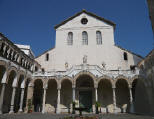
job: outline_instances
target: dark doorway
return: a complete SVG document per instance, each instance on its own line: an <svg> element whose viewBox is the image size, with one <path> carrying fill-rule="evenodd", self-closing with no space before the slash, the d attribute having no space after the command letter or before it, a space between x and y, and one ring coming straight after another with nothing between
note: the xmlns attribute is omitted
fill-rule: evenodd
<svg viewBox="0 0 154 119"><path fill-rule="evenodd" d="M82 107L84 107L88 109L85 111L89 112L92 112L92 91L80 91L79 94L79 105Z"/></svg>

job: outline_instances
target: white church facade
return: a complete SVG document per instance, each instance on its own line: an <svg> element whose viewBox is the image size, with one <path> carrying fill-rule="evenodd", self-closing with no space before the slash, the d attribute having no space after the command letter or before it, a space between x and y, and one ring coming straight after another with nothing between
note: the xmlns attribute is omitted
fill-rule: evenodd
<svg viewBox="0 0 154 119"><path fill-rule="evenodd" d="M86 107L86 112L95 113L95 104L96 102L100 104L99 110L103 113L134 112L135 88L140 76L139 75L139 69L136 65L144 58L120 47L114 44L114 31L116 25L112 22L96 15L85 10L78 13L59 24L55 26L56 34L56 42L55 47L45 52L34 59L32 57L33 53L31 51L31 58L20 51L23 56L18 56L19 48L16 52L17 56L12 53L13 49L8 47L9 43L3 42L4 37L1 37L1 59L0 66L3 71L1 71L0 100L0 109L1 113L10 112L26 111L29 110L29 100L32 104L31 109L36 112L40 111L43 113L68 113L72 111L72 101L76 107ZM10 93L10 98L5 101L5 93ZM13 91L8 89L13 89Z"/></svg>

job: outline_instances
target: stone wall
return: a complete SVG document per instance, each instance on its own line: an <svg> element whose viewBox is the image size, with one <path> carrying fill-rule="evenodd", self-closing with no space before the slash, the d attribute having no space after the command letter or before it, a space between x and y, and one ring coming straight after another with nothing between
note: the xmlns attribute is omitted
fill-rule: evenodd
<svg viewBox="0 0 154 119"><path fill-rule="evenodd" d="M139 65L141 69L140 73L141 77L141 78L142 79L138 80L136 92L135 101L135 113L138 113L150 115L154 115L154 50L152 50L149 54Z"/></svg>

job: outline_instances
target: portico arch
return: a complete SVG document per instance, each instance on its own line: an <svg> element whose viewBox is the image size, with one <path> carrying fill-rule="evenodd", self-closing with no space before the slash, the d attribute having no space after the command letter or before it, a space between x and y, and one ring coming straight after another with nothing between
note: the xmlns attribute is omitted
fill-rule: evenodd
<svg viewBox="0 0 154 119"><path fill-rule="evenodd" d="M66 78L62 80L61 85L61 93L60 97L61 95L60 102L62 110L62 112L66 112L70 113L70 110L72 102L72 81L70 79L66 79Z"/></svg>
<svg viewBox="0 0 154 119"><path fill-rule="evenodd" d="M13 88L13 82L17 80L18 77L16 71L12 69L13 70L10 70L8 74L10 74L8 76L7 83L4 96L5 98L3 105L3 113L8 113L10 110L11 101Z"/></svg>
<svg viewBox="0 0 154 119"><path fill-rule="evenodd" d="M29 77L25 79L25 88L24 93L23 106L23 112L26 106L27 99L28 87L29 84L32 79Z"/></svg>
<svg viewBox="0 0 154 119"><path fill-rule="evenodd" d="M17 78L13 77L15 78L13 81L12 86L15 87L17 86L17 84L19 76L18 71L16 67L13 66L9 68L7 74L7 78L6 83L8 83L10 79L9 77L12 71L15 73Z"/></svg>
<svg viewBox="0 0 154 119"><path fill-rule="evenodd" d="M81 75L80 73L76 79L75 78L76 82L76 99L78 102L79 106L84 107L86 107L88 112L92 112L93 110L93 108L95 104L95 92L94 85L95 79L92 78L96 78L94 76L88 73L81 73Z"/></svg>
<svg viewBox="0 0 154 119"><path fill-rule="evenodd" d="M25 76L23 75L25 74L21 74L19 77L17 84L15 96L15 112L17 112L19 110L20 104L21 90L21 85L24 81Z"/></svg>
<svg viewBox="0 0 154 119"><path fill-rule="evenodd" d="M4 64L0 63L0 113L2 114L3 109L2 111L4 98L5 89L6 83L5 85L7 76L7 70Z"/></svg>
<svg viewBox="0 0 154 119"><path fill-rule="evenodd" d="M60 83L61 85L64 80L68 80L72 83L70 84L73 84L73 79L72 78L68 76L63 76L65 77L61 78Z"/></svg>
<svg viewBox="0 0 154 119"><path fill-rule="evenodd" d="M87 71L83 71L79 72L79 73L75 75L73 82L73 84L77 85L76 84L76 80L81 76L86 75L90 77L92 78L90 79L92 79L94 84L96 84L96 78L91 72Z"/></svg>
<svg viewBox="0 0 154 119"><path fill-rule="evenodd" d="M102 112L112 112L113 104L113 91L112 90L113 84L112 83L114 82L110 81L113 79L107 79L101 78L103 79L99 79L98 84L98 101L101 105L101 108Z"/></svg>
<svg viewBox="0 0 154 119"><path fill-rule="evenodd" d="M120 78L121 79L117 79L116 82L115 87L116 85L116 91L115 89L116 93L116 103L117 107L122 111L120 112L124 112L128 111L129 101L130 103L129 99L130 101L129 86L128 81L126 79Z"/></svg>
<svg viewBox="0 0 154 119"><path fill-rule="evenodd" d="M33 97L34 111L37 112L41 112L42 110L42 103L43 89L43 83L41 79L36 79L34 82L34 90Z"/></svg>
<svg viewBox="0 0 154 119"><path fill-rule="evenodd" d="M46 112L50 112L48 113L54 112L55 114L57 107L57 93L58 83L56 79L50 79L47 81L48 87L47 85L46 96L46 102L45 106Z"/></svg>
<svg viewBox="0 0 154 119"><path fill-rule="evenodd" d="M104 80L108 80L112 86L113 87L114 86L114 82L112 78L108 76L104 75L100 77L97 79L98 85L100 81Z"/></svg>
<svg viewBox="0 0 154 119"><path fill-rule="evenodd" d="M129 87L130 84L131 86L131 81L126 77L122 75L118 76L117 76L114 81L114 82L116 86L116 82L120 79L122 79L126 81Z"/></svg>

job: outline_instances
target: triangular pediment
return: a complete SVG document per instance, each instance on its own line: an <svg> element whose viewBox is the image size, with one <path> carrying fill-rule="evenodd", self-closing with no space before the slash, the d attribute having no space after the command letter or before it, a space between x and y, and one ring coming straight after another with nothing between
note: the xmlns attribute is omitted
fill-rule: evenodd
<svg viewBox="0 0 154 119"><path fill-rule="evenodd" d="M79 12L73 16L65 20L59 24L54 27L56 29L65 24L77 17L81 15L81 14L85 14L89 16L93 17L98 20L101 21L105 22L105 23L114 27L115 29L116 24L106 19L96 15L90 12L85 11L87 10L81 10L83 11Z"/></svg>

